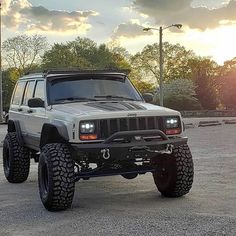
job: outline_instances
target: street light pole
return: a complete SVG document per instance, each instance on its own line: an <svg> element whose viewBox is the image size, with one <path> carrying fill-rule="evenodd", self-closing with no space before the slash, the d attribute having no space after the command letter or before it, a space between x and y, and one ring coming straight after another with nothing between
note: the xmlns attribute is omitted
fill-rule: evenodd
<svg viewBox="0 0 236 236"><path fill-rule="evenodd" d="M163 96L164 98L163 87L163 69L164 65L163 52L163 30L164 30L171 27L177 27L179 30L182 26L182 24L173 24L163 28L162 26L158 28L160 29L154 28L144 28L143 31L156 30L160 31L159 32L159 67L160 72L159 83L159 92L160 98L159 96L160 102L160 106L163 106L164 101Z"/></svg>
<svg viewBox="0 0 236 236"><path fill-rule="evenodd" d="M160 88L160 106L163 106L163 48L162 39L163 33L163 29L161 26L159 29L159 52L160 60L159 58L160 74L159 86Z"/></svg>
<svg viewBox="0 0 236 236"><path fill-rule="evenodd" d="M1 40L2 36L1 31L2 33L2 24L1 20L2 16L2 5L0 1L0 122L4 121L3 120L3 100L2 91L3 93L2 88L2 44Z"/></svg>

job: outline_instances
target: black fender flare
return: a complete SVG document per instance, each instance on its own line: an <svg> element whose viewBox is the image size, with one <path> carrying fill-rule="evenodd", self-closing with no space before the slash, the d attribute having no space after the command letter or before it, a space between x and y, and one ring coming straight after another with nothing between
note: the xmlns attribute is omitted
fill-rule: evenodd
<svg viewBox="0 0 236 236"><path fill-rule="evenodd" d="M52 123L45 123L42 128L40 140L40 149L45 145L49 143L66 143L69 141L69 137L67 129L64 123L59 121L56 121Z"/></svg>
<svg viewBox="0 0 236 236"><path fill-rule="evenodd" d="M17 138L18 141L21 146L25 145L24 144L24 142L21 130L19 121L17 120L8 120L8 130L7 128L8 133L15 132L16 132Z"/></svg>

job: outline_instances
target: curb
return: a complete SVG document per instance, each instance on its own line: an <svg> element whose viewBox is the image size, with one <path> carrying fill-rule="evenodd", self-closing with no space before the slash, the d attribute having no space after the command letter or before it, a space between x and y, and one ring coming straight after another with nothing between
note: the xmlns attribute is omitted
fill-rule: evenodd
<svg viewBox="0 0 236 236"><path fill-rule="evenodd" d="M184 125L185 129L195 128L195 125L192 123L185 123Z"/></svg>
<svg viewBox="0 0 236 236"><path fill-rule="evenodd" d="M234 120L223 120L224 124L236 124L236 119Z"/></svg>
<svg viewBox="0 0 236 236"><path fill-rule="evenodd" d="M218 121L200 121L198 125L198 127L202 127L215 126L222 125L222 123Z"/></svg>
<svg viewBox="0 0 236 236"><path fill-rule="evenodd" d="M202 128L207 127L216 126L225 125L229 125L236 124L236 119L232 119L230 120L211 120L209 121L201 120L195 123L185 123L185 128L187 129L199 127L204 127Z"/></svg>

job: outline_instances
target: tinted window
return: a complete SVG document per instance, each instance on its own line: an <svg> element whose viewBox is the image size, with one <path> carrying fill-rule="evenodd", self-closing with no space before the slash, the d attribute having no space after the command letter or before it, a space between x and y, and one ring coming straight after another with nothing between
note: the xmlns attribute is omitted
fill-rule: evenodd
<svg viewBox="0 0 236 236"><path fill-rule="evenodd" d="M26 105L27 105L29 99L33 97L34 85L34 81L29 81L26 86L25 92L24 94L23 103L21 104Z"/></svg>
<svg viewBox="0 0 236 236"><path fill-rule="evenodd" d="M116 78L73 78L71 79L55 79L49 83L49 95L50 103L53 104L63 102L63 100L73 100L73 98L77 98L83 100L90 100L94 99L98 100L105 96L111 96L124 97L131 100L141 100L141 98L137 91L134 88L128 79Z"/></svg>
<svg viewBox="0 0 236 236"><path fill-rule="evenodd" d="M37 81L35 91L34 97L37 98L42 98L40 99L45 100L44 85L44 81Z"/></svg>
<svg viewBox="0 0 236 236"><path fill-rule="evenodd" d="M14 95L12 102L12 104L16 105L20 105L22 100L23 95L25 86L25 82L21 81L22 82L18 82L18 85L17 83Z"/></svg>

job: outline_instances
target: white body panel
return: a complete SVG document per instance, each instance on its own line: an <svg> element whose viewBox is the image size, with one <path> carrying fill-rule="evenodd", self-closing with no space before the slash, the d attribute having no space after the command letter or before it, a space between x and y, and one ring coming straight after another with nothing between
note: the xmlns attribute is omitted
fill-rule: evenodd
<svg viewBox="0 0 236 236"><path fill-rule="evenodd" d="M82 120L88 120L107 119L118 118L137 117L160 116L177 116L181 117L180 113L177 111L143 102L129 102L130 104L134 103L142 106L146 109L142 110L138 110L118 111L105 111L101 109L91 107L86 105L90 102L70 103L57 105L53 105L50 109L50 106L46 111L46 115L51 123L55 120L63 122L66 126L71 125L76 132L75 139L72 138L72 130L68 129L68 133L70 138L70 142L83 142L79 138L79 122Z"/></svg>
<svg viewBox="0 0 236 236"><path fill-rule="evenodd" d="M143 102L131 102L146 108L143 110L109 111L105 111L101 109L88 106L86 105L90 102L79 102L75 103L71 103L49 106L46 109L42 108L32 108L33 113L27 113L28 108L24 108L22 105L23 112L18 112L16 108L12 106L9 113L9 119L18 120L20 121L22 132L26 132L31 135L36 136L40 136L42 127L44 123L52 123L56 121L63 122L67 128L69 137L71 142L83 142L79 139L79 122L82 120L112 119L113 118L139 117L158 116L180 116L179 112L166 108L150 104ZM72 138L73 128L75 132L75 139Z"/></svg>
<svg viewBox="0 0 236 236"><path fill-rule="evenodd" d="M9 120L15 120L19 121L21 130L24 134L36 137L40 137L42 129L44 123L52 123L59 122L64 124L67 130L69 137L69 141L75 143L84 143L79 138L79 124L81 120L94 120L105 119L120 118L135 117L164 116L179 116L181 120L181 127L183 132L181 114L177 111L140 101L129 101L105 100L82 102L71 102L49 106L47 103L47 99L45 97L45 108L30 108L27 106L11 104L9 112ZM46 80L44 80L44 92L47 94L46 87ZM117 106L117 109L109 110L108 107ZM36 75L34 80L43 80ZM27 77L20 80L24 81L28 81ZM28 113L30 109L32 113Z"/></svg>

